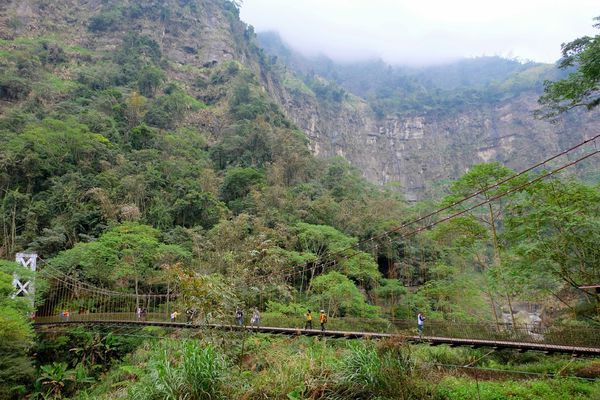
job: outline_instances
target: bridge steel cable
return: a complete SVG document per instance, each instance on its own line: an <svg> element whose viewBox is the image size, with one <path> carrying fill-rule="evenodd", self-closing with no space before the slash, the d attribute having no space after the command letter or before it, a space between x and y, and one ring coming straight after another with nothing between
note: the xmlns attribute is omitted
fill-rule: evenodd
<svg viewBox="0 0 600 400"><path fill-rule="evenodd" d="M411 237L423 231L462 215L478 207L495 201L501 198L520 190L546 178L555 175L563 170L579 163L600 153L600 150L596 150L586 155L552 170L522 184L493 196L473 206L455 213L440 220L401 235L398 239L402 239ZM372 241L398 231L402 228L413 224L411 222L371 238L361 241L363 242ZM472 195L458 202L452 204L459 204L483 192L499 186L504 183L508 182L508 178ZM301 270L289 272L286 276L291 277L295 276L301 273L305 273L316 267L309 267L306 263ZM331 256L350 250L354 250L355 244L339 251L328 253ZM319 265L323 268L337 264L337 260L330 260ZM342 257L343 261L354 257L363 252L356 249L354 254ZM451 207L444 207L441 211L432 213L432 215L439 214L439 212L449 209ZM584 143L582 145L598 138L599 134L592 139L590 139ZM524 174L516 174L510 179L513 179ZM415 221L421 221L427 217L416 219ZM537 167L544 163L538 163ZM572 148L573 149L581 146L577 146ZM551 158L555 160L556 156Z"/></svg>
<svg viewBox="0 0 600 400"><path fill-rule="evenodd" d="M36 319L37 326L70 323L104 323L173 326L188 327L187 324L169 322L168 301L178 296L169 294L138 294L122 292L97 287L68 275L41 260L46 267L40 272L47 275L55 284L53 296L49 296L48 304L43 305L49 316L46 321ZM461 215L475 208L499 199L533 184L600 153L597 150L552 170L526 182L495 195L469 208L453 214L435 222L401 235L401 238L411 237L422 231ZM514 348L526 345L523 343L481 339L472 339L473 331L465 331L467 325L461 324L462 331L457 331L456 335L461 338L471 334L471 339L457 339L438 337L429 339L443 343L454 343L458 345L498 345ZM56 310L72 305L74 301L82 300L87 302L85 307L89 307L89 312L93 310L95 314L73 315L72 320L62 318L57 322ZM527 348L542 349L546 346L553 346L550 351L569 352L600 351L600 345L596 349L567 346L560 344L544 344L532 342L526 344ZM399 326L393 325L390 333L337 331L326 333L334 337L375 336L387 337L398 333ZM315 265L302 271L280 275L288 278L318 267L323 268L337 264L340 260L329 260L328 262ZM148 321L143 320L134 312L136 307L139 311L140 299L148 309ZM262 328L269 333L297 333L299 328ZM353 246L343 250L353 250L354 254L347 254L341 259L349 259L362 253ZM219 329L234 329L228 325L212 325ZM380 235L360 242L371 241L383 235ZM498 187L502 183L497 183L489 188ZM339 251L329 253L329 255L339 254ZM395 228L386 234L399 230Z"/></svg>
<svg viewBox="0 0 600 400"><path fill-rule="evenodd" d="M492 189L496 188L529 172L558 158L568 154L577 149L590 143L594 143L595 148L597 149L596 141L600 138L600 134L585 140L559 153L533 165L526 169L470 194L459 200L449 205L434 211L416 219L412 220L385 232L360 241L353 245L343 249L323 254L319 258L327 256L333 256L353 249L363 243L380 239L386 237L407 227L448 210L473 198ZM406 236L401 234L401 238Z"/></svg>

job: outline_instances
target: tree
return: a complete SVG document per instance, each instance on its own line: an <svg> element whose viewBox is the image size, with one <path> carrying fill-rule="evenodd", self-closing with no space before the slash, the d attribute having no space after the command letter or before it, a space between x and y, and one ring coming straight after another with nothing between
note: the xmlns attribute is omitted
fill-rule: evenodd
<svg viewBox="0 0 600 400"><path fill-rule="evenodd" d="M24 386L31 382L33 371L27 352L32 343L33 337L33 330L28 321L28 316L31 310L28 300L22 297L10 298L15 290L12 284L13 278L12 274L16 272L22 277L27 276L28 271L15 262L0 261L0 398L10 399L15 398L23 398L23 393Z"/></svg>
<svg viewBox="0 0 600 400"><path fill-rule="evenodd" d="M451 205L476 192L481 192L471 200L477 203L484 201L490 202L467 212L467 217L463 217L453 222L450 226L441 228L442 236L447 234L448 228L456 228L456 236L472 246L478 242L482 243L487 237L491 238L492 254L491 260L486 256L485 247L482 253L474 253L478 265L485 270L502 264L501 254L502 246L500 242L499 229L504 218L505 209L511 202L515 195L514 194L492 201L496 196L500 195L524 182L527 178L523 176L509 181L503 184L488 190L485 189L513 175L513 171L497 163L478 164L451 185L450 190L451 194L444 199L445 204ZM496 322L499 322L493 296L489 286L487 292ZM509 292L500 293L505 296L512 316L513 314L512 300ZM472 203L464 202L451 208L454 210L464 210ZM483 228L489 232L489 237L476 224L481 224Z"/></svg>
<svg viewBox="0 0 600 400"><path fill-rule="evenodd" d="M403 296L407 294L407 290L398 279L383 279L381 285L375 291L375 293L378 297L386 300L387 304L390 308L390 314L395 317L395 308L399 303Z"/></svg>
<svg viewBox="0 0 600 400"><path fill-rule="evenodd" d="M557 66L561 69L576 69L565 78L556 82L546 81L543 95L539 99L540 104L545 108L541 110L540 115L547 118L551 118L573 108L583 106L590 110L594 108L600 104L600 34L593 37L585 36L562 45L562 58ZM600 29L600 22L593 27ZM600 21L600 16L593 20Z"/></svg>
<svg viewBox="0 0 600 400"><path fill-rule="evenodd" d="M165 80L165 76L164 72L160 69L152 66L148 66L141 71L138 80L138 88L140 92L143 96L149 97L153 97L156 93L157 90Z"/></svg>
<svg viewBox="0 0 600 400"><path fill-rule="evenodd" d="M328 315L333 316L373 317L379 316L379 309L366 303L364 296L350 279L338 272L334 271L315 278L313 282L313 288L314 298L321 308L327 309Z"/></svg>
<svg viewBox="0 0 600 400"><path fill-rule="evenodd" d="M137 295L142 288L149 290L154 289L148 280L161 273L161 267L166 259L168 263L187 262L191 255L180 246L161 243L158 230L146 225L128 222L114 227L101 236L98 240L88 243L79 243L71 249L62 252L50 261L53 266L70 275L78 275L82 279L97 285L112 288L121 288L134 291Z"/></svg>
<svg viewBox="0 0 600 400"><path fill-rule="evenodd" d="M510 216L506 221L507 231L505 236L511 245L515 254L519 256L520 274L531 275L539 287L554 296L558 296L560 289L565 286L577 291L580 286L600 283L600 246L600 189L575 182L569 182L554 180L535 185L528 188L525 196L512 206ZM600 304L600 295L585 291L585 295L590 302L594 299Z"/></svg>
<svg viewBox="0 0 600 400"><path fill-rule="evenodd" d="M170 271L176 279L180 295L175 306L180 306L184 310L195 310L198 316L204 317L205 321L208 321L209 317L218 321L226 321L238 303L238 299L235 294L232 285L227 281L225 277L219 274L200 274L183 268L179 265L175 265Z"/></svg>

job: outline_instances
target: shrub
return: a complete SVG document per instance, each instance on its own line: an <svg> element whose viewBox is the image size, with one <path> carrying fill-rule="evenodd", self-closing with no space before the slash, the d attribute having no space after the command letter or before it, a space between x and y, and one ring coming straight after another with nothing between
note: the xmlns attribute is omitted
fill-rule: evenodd
<svg viewBox="0 0 600 400"><path fill-rule="evenodd" d="M0 76L0 99L11 101L17 101L22 99L28 96L31 90L29 83L25 80L21 78L15 76L9 75Z"/></svg>
<svg viewBox="0 0 600 400"><path fill-rule="evenodd" d="M247 168L235 167L227 170L227 172L221 190L221 196L223 200L227 202L246 197L254 186L264 183L265 179L264 173L254 168Z"/></svg>
<svg viewBox="0 0 600 400"><path fill-rule="evenodd" d="M165 80L165 76L164 72L160 69L155 67L145 67L141 72L138 78L138 87L141 94L147 97L153 97L158 89Z"/></svg>
<svg viewBox="0 0 600 400"><path fill-rule="evenodd" d="M201 109L204 105L188 95L182 90L178 88L170 89L168 88L167 93L155 100L146 116L146 122L150 124L164 129L173 128L180 122L186 112L195 111Z"/></svg>
<svg viewBox="0 0 600 400"><path fill-rule="evenodd" d="M104 32L116 26L120 20L121 16L120 11L116 10L110 10L112 11L102 12L101 14L91 17L88 24L88 29L92 32Z"/></svg>

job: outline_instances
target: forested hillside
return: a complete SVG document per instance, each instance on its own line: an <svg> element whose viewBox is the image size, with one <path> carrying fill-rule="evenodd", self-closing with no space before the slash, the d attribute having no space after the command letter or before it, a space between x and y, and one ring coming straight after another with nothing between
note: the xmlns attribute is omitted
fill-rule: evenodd
<svg viewBox="0 0 600 400"><path fill-rule="evenodd" d="M349 63L338 63L324 56L311 58L303 56L287 46L275 32L265 32L258 35L259 42L264 47L266 52L294 70L311 87L320 95L326 96L318 86L318 76L338 86L340 100L344 92L358 96L366 100L379 117L396 114L407 116L428 112L445 113L457 113L469 108L478 107L483 103L495 103L499 101L518 97L521 93L529 91L541 92L544 80L555 80L565 76L565 72L558 69L553 65L530 62L523 62L497 57L480 57L434 66L415 67L393 66L379 60Z"/></svg>
<svg viewBox="0 0 600 400"><path fill-rule="evenodd" d="M442 80L439 70L386 72L376 64L357 69L321 70L309 81L263 51L251 27L240 21L237 3L225 0L81 1L13 0L0 4L0 258L0 398L371 398L460 398L461 389L474 394L470 376L446 377L429 364L448 357L466 365L484 353L414 348L400 342L332 344L322 341L208 333L199 341L178 340L185 334L149 328L130 336L78 328L34 334L26 316L34 310L24 298L10 299L12 273L25 274L13 261L17 251L37 252L41 265L95 287L138 296L180 293L172 308L198 310L197 321L231 322L235 309L260 310L265 321L289 321L291 328L301 325L307 309L321 310L346 329L388 325L390 318L413 320L420 310L432 321L504 325L530 322L532 308L541 325L584 329L598 325L598 295L576 288L600 280L600 188L567 175L523 185L543 172L540 168L472 199L473 203L510 191L498 201L416 234L410 232L435 220L431 218L400 230L399 226L447 205L439 219L465 208L456 201L515 173L500 163L456 165L439 187L440 196L409 205L394 184L386 187L365 180L370 172L358 169L342 157L321 158L315 132L330 137L320 128L305 132L299 122L337 117L355 123L370 105L357 95L393 103L403 96L380 94L385 87L425 94L414 101L425 107L443 80L441 99L477 87L477 93L518 94L518 76L524 76L526 88L555 73L544 66L493 60L479 61L503 66L498 71L465 84L459 74ZM54 304L49 314L97 308L80 298L53 293L55 283L39 278L37 305ZM548 368L597 377L597 364L557 358L545 364L540 355L530 368L546 372ZM568 397L598 394L597 383L563 384L559 381L539 384L536 390ZM525 358L500 355L489 366L511 361L527 363ZM552 150L574 141L576 136L547 143ZM364 151L355 141L355 147L338 153L343 156ZM512 382L511 392L527 391L527 384ZM454 159L470 150L455 145ZM428 386L434 376L444 380L438 387ZM431 154L414 155L413 159L431 159ZM367 84L353 78L358 75L373 82ZM497 391L494 381L485 390Z"/></svg>
<svg viewBox="0 0 600 400"><path fill-rule="evenodd" d="M283 69L285 77L296 74L296 80L282 79L281 84L290 94L281 102L290 118L309 135L313 152L323 157L342 155L361 171L370 182L393 185L410 201L441 196L450 181L458 178L474 164L497 161L514 169L524 169L529 163L530 155L549 156L593 134L600 128L598 112L584 113L573 112L559 117L552 123L537 117L540 106L537 101L543 90L543 81L563 78L571 69L560 69L553 65L504 59L497 57L484 57L462 60L449 64L416 68L387 65L381 60L347 63L336 62L324 56L306 57L289 48L276 33L260 33L259 40L272 61ZM580 177L591 182L598 182L596 161L580 170Z"/></svg>

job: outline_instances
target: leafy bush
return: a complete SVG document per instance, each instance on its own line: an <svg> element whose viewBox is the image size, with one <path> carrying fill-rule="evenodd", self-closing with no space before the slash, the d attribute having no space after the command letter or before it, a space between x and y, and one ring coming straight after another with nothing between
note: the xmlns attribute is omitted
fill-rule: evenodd
<svg viewBox="0 0 600 400"><path fill-rule="evenodd" d="M28 81L22 78L8 74L3 74L5 75L0 75L0 99L11 101L17 101L22 99L28 96L31 90L31 87Z"/></svg>
<svg viewBox="0 0 600 400"><path fill-rule="evenodd" d="M138 80L138 87L141 94L147 97L153 97L160 86L165 80L165 76L164 72L160 69L155 67L145 67L140 73Z"/></svg>
<svg viewBox="0 0 600 400"><path fill-rule="evenodd" d="M102 62L104 63L84 67L79 70L77 80L83 84L94 90L101 90L108 89L112 86L125 84L129 80L128 76L124 74L119 66L109 61Z"/></svg>
<svg viewBox="0 0 600 400"><path fill-rule="evenodd" d="M146 122L150 124L164 129L173 128L179 123L184 116L186 112L197 111L205 105L189 96L182 90L178 88L168 89L166 94L156 99L146 115Z"/></svg>
<svg viewBox="0 0 600 400"><path fill-rule="evenodd" d="M247 196L252 188L260 184L265 182L265 178L264 173L254 168L247 168L235 167L227 170L223 184L221 188L221 196L224 201L229 202Z"/></svg>
<svg viewBox="0 0 600 400"><path fill-rule="evenodd" d="M91 17L88 24L88 29L92 32L104 32L114 28L119 22L121 18L121 14L120 10L116 9L115 10L105 11L98 15Z"/></svg>
<svg viewBox="0 0 600 400"><path fill-rule="evenodd" d="M329 313L338 316L375 317L379 316L379 307L373 306L367 304L363 295L351 280L347 277L338 272L334 271L315 278L312 283L312 290L314 293L315 299L321 307L327 307Z"/></svg>
<svg viewBox="0 0 600 400"><path fill-rule="evenodd" d="M404 344L387 342L377 347L374 343L359 341L347 343L348 349L343 355L335 373L335 390L342 398L355 399L372 399L376 398L389 399L423 398L423 393L419 392L419 387L415 383L417 378L413 376L414 366L407 348Z"/></svg>
<svg viewBox="0 0 600 400"><path fill-rule="evenodd" d="M22 398L19 394L27 383L31 380L32 372L31 362L27 356L27 351L32 343L33 333L27 317L30 308L27 300L21 297L11 298L14 288L12 283L13 273L17 273L24 278L28 276L26 270L16 263L0 260L0 398L10 399L15 398Z"/></svg>

